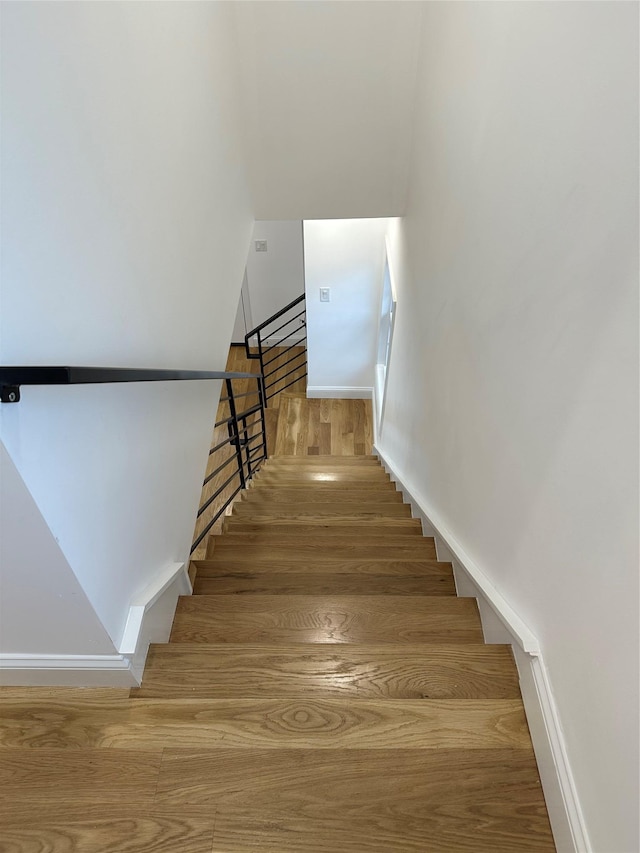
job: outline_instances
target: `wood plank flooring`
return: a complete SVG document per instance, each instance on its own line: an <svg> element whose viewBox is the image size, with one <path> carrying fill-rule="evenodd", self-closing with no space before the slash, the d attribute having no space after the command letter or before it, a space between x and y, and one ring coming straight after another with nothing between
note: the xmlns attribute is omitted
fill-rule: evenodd
<svg viewBox="0 0 640 853"><path fill-rule="evenodd" d="M371 401L362 400L306 400L305 366L283 378L292 368L286 362L294 356L300 356L304 351L304 347L282 348L274 347L268 357L273 360L269 368L274 370L270 392L278 392L269 398L265 414L268 454L273 457L291 454L305 458L311 456L319 458L327 454L354 456L371 454L373 429ZM196 521L193 540L197 538L238 487L238 477L232 477L233 463L217 471L236 452L230 445L218 446L227 439L227 426L221 423L212 433L211 448L220 447L208 458L204 479L212 478L203 485L200 502L200 507L212 497L219 488L224 488ZM234 345L230 350L225 370L233 372L259 373L259 360L246 358L245 347ZM234 391L240 393L255 392L255 383L251 380L234 380ZM229 403L220 403L216 415L216 424L230 416ZM242 399L245 409L258 403L257 392ZM221 533L225 519L220 518L211 529L211 533ZM193 555L197 559L204 556L206 544L201 544ZM249 434L258 433L257 426ZM369 487L368 478L363 488ZM286 385L286 390L279 392Z"/></svg>
<svg viewBox="0 0 640 853"><path fill-rule="evenodd" d="M107 690L0 688L0 852L7 853L416 853L550 853L554 847L512 655L509 647L484 644L475 600L456 597L451 564L437 561L433 540L421 536L419 527L375 459L309 456L272 458L195 563L195 595L180 598L169 643L151 646L142 686L131 691Z"/></svg>

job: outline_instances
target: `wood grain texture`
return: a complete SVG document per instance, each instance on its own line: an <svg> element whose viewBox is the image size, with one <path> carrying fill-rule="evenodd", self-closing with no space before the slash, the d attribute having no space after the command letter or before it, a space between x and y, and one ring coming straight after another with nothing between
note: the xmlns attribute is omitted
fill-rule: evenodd
<svg viewBox="0 0 640 853"><path fill-rule="evenodd" d="M290 518L341 517L345 511L344 507L328 500L323 502L304 501L292 502L288 504L282 503L261 506L251 505L244 501L238 501L233 503L233 514L237 516L260 518L284 519ZM371 500L365 503L353 504L348 508L348 515L360 519L374 519L380 516L385 517L411 517L411 509L408 504Z"/></svg>
<svg viewBox="0 0 640 853"><path fill-rule="evenodd" d="M151 803L156 787L162 747L150 751L132 750L123 755L107 750L93 750L89 748L65 750L63 757L57 749L14 748L2 751L0 766L0 799L5 803L12 801L76 802L85 801L96 803L126 803L132 800Z"/></svg>
<svg viewBox="0 0 640 853"><path fill-rule="evenodd" d="M303 395L284 392L279 398L279 414L274 456L300 459L319 458L328 455L344 455L358 458L372 452L373 425L371 400L308 400Z"/></svg>
<svg viewBox="0 0 640 853"><path fill-rule="evenodd" d="M365 505L369 503L403 503L403 498L401 493L384 485L380 488L373 488L361 489L354 486L347 488L324 488L317 490L314 486L307 489L280 487L267 487L261 484L242 493L241 501L249 507L259 507L264 504L275 503L293 506L299 502L312 504L318 502L328 502L344 504L355 503Z"/></svg>
<svg viewBox="0 0 640 853"><path fill-rule="evenodd" d="M221 556L221 551L210 559L194 561L197 571L197 577L218 577L225 574L235 573L266 574L276 573L311 574L339 574L392 575L407 576L428 575L447 578L451 576L451 564L432 560L410 559L389 560L372 558L363 560L362 559L336 556L329 551L328 556L325 554L318 558L292 558L288 555L275 557L269 554L259 558L252 556L250 560L239 554L232 553Z"/></svg>
<svg viewBox="0 0 640 853"><path fill-rule="evenodd" d="M330 574L308 573L253 573L249 571L244 573L234 572L196 579L193 594L202 595L258 594L287 595L301 594L322 596L331 595L456 595L456 590L452 572L448 577L433 575L371 575L338 573Z"/></svg>
<svg viewBox="0 0 640 853"><path fill-rule="evenodd" d="M310 816L305 809L265 809L222 807L218 810L213 849L219 853L253 853L259 849L285 853L376 853L480 853L551 853L554 848L544 807L536 798L533 802L467 805L445 808L426 805L422 813L417 817L403 815L400 808L389 807L365 818L349 813L340 805L327 809L322 817Z"/></svg>
<svg viewBox="0 0 640 853"><path fill-rule="evenodd" d="M388 699L515 699L520 697L518 677L510 647L466 644L403 646L401 650L388 646L370 644L363 648L351 645L310 646L302 644L281 647L259 646L165 644L151 646L141 688L132 690L132 696L154 698L184 697L199 698L253 698L285 696L289 698L330 697ZM14 718L20 719L22 706L18 706Z"/></svg>
<svg viewBox="0 0 640 853"><path fill-rule="evenodd" d="M329 473L325 472L306 472L300 471L297 475L279 474L272 473L263 469L253 478L250 492L254 489L277 489L282 488L300 494L312 490L317 494L327 491L331 492L338 491L347 492L352 489L386 491L397 491L395 483L392 483L389 477L375 469L375 474L369 473L363 475L361 471L357 471L358 477L354 477L353 470Z"/></svg>
<svg viewBox="0 0 640 853"><path fill-rule="evenodd" d="M207 556L211 559L242 560L266 559L287 563L320 559L337 561L347 559L367 561L436 560L435 546L432 540L421 537L389 536L371 536L361 539L322 532L323 534L292 539L286 536L280 539L272 535L263 536L259 533L246 533L242 534L228 533L219 537L211 537Z"/></svg>
<svg viewBox="0 0 640 853"><path fill-rule="evenodd" d="M395 749L347 750L275 749L164 750L155 802L171 805L206 805L293 810L311 817L326 817L335 809L344 816L370 818L377 814L409 818L431 813L435 805L441 809L502 803L506 811L517 804L525 810L543 806L542 793L532 749L444 749L405 751L400 762Z"/></svg>
<svg viewBox="0 0 640 853"><path fill-rule="evenodd" d="M5 853L211 853L213 844L214 810L206 808L190 809L184 806L175 809L150 805L144 802L134 802L126 804L57 804L53 806L38 802L36 809L33 804L0 805L0 852Z"/></svg>
<svg viewBox="0 0 640 853"><path fill-rule="evenodd" d="M338 454L331 454L321 458L315 455L309 457L292 455L280 455L276 454L268 460L268 469L296 468L305 469L330 469L336 466L343 466L349 468L359 468L368 466L381 469L380 463L377 457L370 455ZM330 405L334 411L341 406L342 401L327 401L322 402Z"/></svg>
<svg viewBox="0 0 640 853"><path fill-rule="evenodd" d="M411 518L380 518L373 521L346 521L342 519L294 520L263 521L251 518L246 519L235 516L227 516L223 528L223 532L250 532L294 536L306 536L323 532L341 535L365 536L383 533L422 536L421 523L419 519Z"/></svg>
<svg viewBox="0 0 640 853"><path fill-rule="evenodd" d="M407 596L286 596L252 595L248 596L202 596L180 597L171 635L171 642L199 643L254 642L362 643L373 642L385 643L483 642L476 600L445 596L416 598Z"/></svg>
<svg viewBox="0 0 640 853"><path fill-rule="evenodd" d="M342 406L346 401L307 401L295 394L279 398L275 440L298 455L270 460L251 488L202 551L212 559L193 561L197 594L179 600L170 643L151 647L142 687L133 691L17 688L0 691L0 852L5 853L310 853L527 853L554 849L511 650L506 646L484 646L476 601L455 597L451 563L437 562L433 539L420 536L421 527L373 457L321 458L322 452L361 453L370 443L366 408Z"/></svg>

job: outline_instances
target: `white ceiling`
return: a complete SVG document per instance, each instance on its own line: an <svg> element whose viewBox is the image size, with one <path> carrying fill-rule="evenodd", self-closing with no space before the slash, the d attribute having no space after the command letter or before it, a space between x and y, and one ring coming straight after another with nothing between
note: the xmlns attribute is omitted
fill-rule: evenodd
<svg viewBox="0 0 640 853"><path fill-rule="evenodd" d="M241 87L249 172L253 193L256 219L377 217L403 214L407 183L422 4L409 2L312 2L250 2L234 4L237 17Z"/></svg>

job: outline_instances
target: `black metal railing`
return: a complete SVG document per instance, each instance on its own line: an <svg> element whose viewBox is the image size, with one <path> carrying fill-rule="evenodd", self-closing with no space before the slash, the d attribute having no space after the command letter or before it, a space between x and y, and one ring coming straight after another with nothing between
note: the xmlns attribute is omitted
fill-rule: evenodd
<svg viewBox="0 0 640 853"><path fill-rule="evenodd" d="M264 378L265 402L307 376L306 319L306 309L305 294L303 294L248 333L245 337L245 346L247 357L251 359L259 359L261 372ZM291 356L283 361L285 355Z"/></svg>
<svg viewBox="0 0 640 853"><path fill-rule="evenodd" d="M0 403L16 403L20 401L20 386L25 385L64 385L136 382L222 379L232 376L243 375L217 371L131 368L94 367L76 366L0 366Z"/></svg>
<svg viewBox="0 0 640 853"><path fill-rule="evenodd" d="M20 401L20 386L25 385L66 385L131 382L202 380L224 380L223 390L218 409L219 418L214 426L214 445L209 452L209 468L214 466L204 479L203 492L206 496L197 513L198 520L209 510L214 514L199 531L191 548L193 552L240 491L244 489L267 457L265 409L266 401L263 375L235 372L95 367L49 366L0 366L0 400L5 403L16 403ZM205 488L212 483L212 494Z"/></svg>
<svg viewBox="0 0 640 853"><path fill-rule="evenodd" d="M268 455L267 446L265 412L266 400L262 375L237 373L227 375L218 407L218 418L214 426L214 439L209 455L208 473L203 482L202 501L197 513L196 534L191 549L193 553L241 490L245 489ZM214 513L201 528L199 522L207 511ZM241 380L243 390L233 389L236 380Z"/></svg>

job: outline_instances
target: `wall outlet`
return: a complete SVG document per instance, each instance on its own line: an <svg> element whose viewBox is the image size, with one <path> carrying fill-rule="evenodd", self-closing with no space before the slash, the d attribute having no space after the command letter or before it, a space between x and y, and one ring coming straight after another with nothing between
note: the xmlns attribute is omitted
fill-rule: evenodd
<svg viewBox="0 0 640 853"><path fill-rule="evenodd" d="M320 290L320 302L326 302L326 303L330 302L330 288L326 287L322 287Z"/></svg>
<svg viewBox="0 0 640 853"><path fill-rule="evenodd" d="M258 252L267 252L267 240L256 240L255 243L255 251Z"/></svg>

